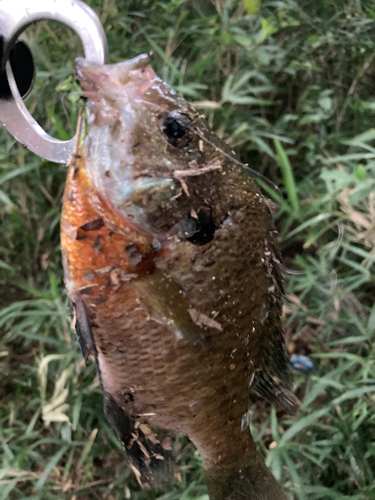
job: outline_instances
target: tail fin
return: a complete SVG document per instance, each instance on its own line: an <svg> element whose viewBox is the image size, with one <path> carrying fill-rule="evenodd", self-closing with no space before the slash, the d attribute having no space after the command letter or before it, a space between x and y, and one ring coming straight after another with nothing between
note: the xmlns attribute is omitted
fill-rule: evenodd
<svg viewBox="0 0 375 500"><path fill-rule="evenodd" d="M276 480L268 469L259 455L257 455L254 463L250 464L238 464L234 467L212 471L208 470L206 473L206 481L210 500L287 500L287 497Z"/></svg>

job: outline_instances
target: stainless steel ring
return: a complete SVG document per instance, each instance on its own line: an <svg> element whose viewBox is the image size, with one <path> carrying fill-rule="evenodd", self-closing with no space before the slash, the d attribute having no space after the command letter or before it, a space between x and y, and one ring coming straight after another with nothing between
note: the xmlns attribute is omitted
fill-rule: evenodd
<svg viewBox="0 0 375 500"><path fill-rule="evenodd" d="M22 32L33 22L40 20L55 20L65 24L74 30L78 35L82 42L86 59L99 64L104 64L107 60L107 44L105 34L99 19L94 11L81 0L0 0L0 33L3 37L5 42L5 55ZM20 142L32 151L45 159L58 163L67 163L74 149L75 137L68 141L57 140L46 133L34 119L26 108L18 91L9 62L5 66L13 99L0 99L0 119L9 132Z"/></svg>

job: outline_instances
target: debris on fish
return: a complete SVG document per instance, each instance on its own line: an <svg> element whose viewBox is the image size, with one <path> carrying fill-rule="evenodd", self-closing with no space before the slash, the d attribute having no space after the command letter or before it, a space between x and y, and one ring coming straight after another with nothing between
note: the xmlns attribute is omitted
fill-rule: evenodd
<svg viewBox="0 0 375 500"><path fill-rule="evenodd" d="M174 449L172 437L181 432L189 436L202 455L211 500L282 500L286 497L259 455L249 431L243 433L250 389L291 412L298 406L291 389L281 316L283 289L276 240L277 235L268 206L246 168L234 159L231 149L211 131L198 112L154 74L146 54L123 63L101 66L77 59L77 73L87 98L87 129L82 143L70 163L64 198L61 228L61 239L66 284L72 307L74 324L85 358L93 354L104 395L105 412L124 446L125 455L141 484L160 485L173 476Z"/></svg>
<svg viewBox="0 0 375 500"><path fill-rule="evenodd" d="M293 369L294 370L299 372L306 373L316 370L312 360L308 357L304 355L300 354L295 354L291 355L291 365Z"/></svg>

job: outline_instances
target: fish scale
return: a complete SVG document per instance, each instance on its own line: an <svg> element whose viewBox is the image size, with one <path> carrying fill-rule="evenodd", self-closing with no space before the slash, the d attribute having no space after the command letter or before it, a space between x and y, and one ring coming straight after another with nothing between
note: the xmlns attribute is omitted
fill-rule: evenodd
<svg viewBox="0 0 375 500"><path fill-rule="evenodd" d="M88 63L78 63L78 72L88 96L89 123L85 140L70 165L64 197L61 234L66 283L73 310L73 320L86 359L89 352L94 356L102 389L106 414L123 444L126 457L140 482L155 485L161 484L173 474L173 437L181 431L189 436L202 455L211 500L281 500L286 498L259 455L248 429L242 430L242 421L249 404L249 388L291 410L297 405L290 388L281 320L282 281L280 276L272 217L258 189L246 170L229 156L230 149L212 133L193 109L154 75L143 55L133 65L93 66ZM164 135L176 129L183 139L173 136L169 146ZM106 141L99 142L101 126L105 128ZM201 137L209 139L202 152ZM182 127L191 122L191 130ZM168 126L163 126L166 115Z"/></svg>

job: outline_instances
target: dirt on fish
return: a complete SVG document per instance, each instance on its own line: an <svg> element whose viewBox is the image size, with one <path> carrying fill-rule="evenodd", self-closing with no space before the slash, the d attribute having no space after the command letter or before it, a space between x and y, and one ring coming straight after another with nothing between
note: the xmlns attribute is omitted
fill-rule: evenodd
<svg viewBox="0 0 375 500"><path fill-rule="evenodd" d="M155 75L145 55L116 65L95 66L80 59L77 64L77 72L88 99L86 137L70 164L64 199L61 233L66 286L71 300L73 322L86 361L91 354L95 359L107 416L124 446L125 454L140 484L161 485L173 476L174 451L173 436L180 432L187 434L197 447L203 458L211 500L284 499L284 494L258 453L248 428L241 430L249 402L250 390L292 411L296 408L296 400L291 392L281 315L282 285L276 241L276 232L268 206L246 168L240 165L227 145L212 133L196 111Z"/></svg>

